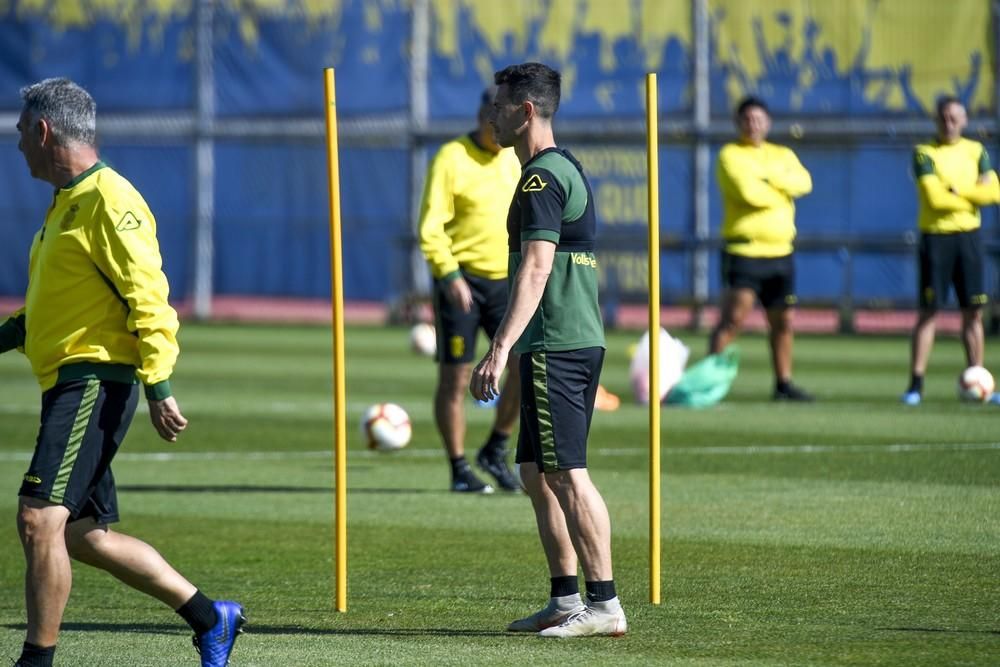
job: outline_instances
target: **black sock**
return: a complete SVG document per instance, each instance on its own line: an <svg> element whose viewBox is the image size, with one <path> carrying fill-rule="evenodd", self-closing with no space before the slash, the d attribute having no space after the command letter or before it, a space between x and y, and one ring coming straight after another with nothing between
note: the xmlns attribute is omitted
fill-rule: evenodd
<svg viewBox="0 0 1000 667"><path fill-rule="evenodd" d="M454 458L450 458L451 469L453 478L457 477L460 474L469 470L469 465L464 455Z"/></svg>
<svg viewBox="0 0 1000 667"><path fill-rule="evenodd" d="M506 452L507 444L509 438L509 434L504 434L494 429L487 440L482 449L488 453L493 454L503 453Z"/></svg>
<svg viewBox="0 0 1000 667"><path fill-rule="evenodd" d="M572 576L550 577L551 587L550 597L563 597L579 593L578 579L576 575Z"/></svg>
<svg viewBox="0 0 1000 667"><path fill-rule="evenodd" d="M778 380L776 383L775 389L777 393L788 393L790 388L790 380Z"/></svg>
<svg viewBox="0 0 1000 667"><path fill-rule="evenodd" d="M909 387L908 391L914 391L918 393L922 393L924 377L921 375L912 374L911 377L910 387Z"/></svg>
<svg viewBox="0 0 1000 667"><path fill-rule="evenodd" d="M197 635L201 635L211 629L218 621L217 614L213 605L213 601L202 594L199 590L183 605L176 611L188 624Z"/></svg>
<svg viewBox="0 0 1000 667"><path fill-rule="evenodd" d="M17 664L24 667L52 667L56 646L42 647L24 641L21 655Z"/></svg>
<svg viewBox="0 0 1000 667"><path fill-rule="evenodd" d="M610 600L616 597L615 585L612 579L607 581L589 581L585 582L587 598L588 602L602 602Z"/></svg>

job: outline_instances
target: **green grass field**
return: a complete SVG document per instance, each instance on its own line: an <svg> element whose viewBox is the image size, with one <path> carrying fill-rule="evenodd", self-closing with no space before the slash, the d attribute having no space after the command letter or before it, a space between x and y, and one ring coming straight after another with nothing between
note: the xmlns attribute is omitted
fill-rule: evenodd
<svg viewBox="0 0 1000 667"><path fill-rule="evenodd" d="M937 341L923 407L911 410L896 403L907 379L908 345L903 338L799 337L796 379L821 399L814 405L772 405L766 343L760 336L741 339L743 367L727 402L706 411L663 410L663 604L654 607L649 600L647 412L629 401L627 350L636 334L611 334L603 384L624 398L620 411L596 414L590 443L592 473L612 512L616 578L631 627L626 638L561 641L505 634L505 624L545 603L549 583L526 496L458 497L447 492L448 472L430 415L434 364L410 353L404 328L351 328L348 335L349 612L333 611L330 335L326 328L187 326L182 330L182 355L173 384L191 426L175 446L160 442L141 411L115 467L123 516L121 529L147 540L210 596L236 598L245 604L251 624L234 651L233 666L420 665L997 665L1000 650L1000 407L958 404L953 386L963 357L955 339ZM168 609L96 571L77 565L57 658L60 666L178 666L198 664L185 625ZM39 396L25 359L15 353L0 357L0 509L5 525L0 542L0 661L18 654L24 631L22 555L14 527L16 492L36 434ZM402 404L415 422L414 441L394 455L369 453L361 444L356 420L369 403L388 400ZM469 402L470 451L485 437L492 413ZM706 346L703 337L681 335L697 359Z"/></svg>

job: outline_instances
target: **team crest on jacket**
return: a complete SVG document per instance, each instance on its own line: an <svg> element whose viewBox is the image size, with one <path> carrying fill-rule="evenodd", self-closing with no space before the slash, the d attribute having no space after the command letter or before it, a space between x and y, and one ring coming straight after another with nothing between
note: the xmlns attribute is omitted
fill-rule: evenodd
<svg viewBox="0 0 1000 667"><path fill-rule="evenodd" d="M60 230L68 230L74 221L79 208L79 204L72 204L64 215L60 222Z"/></svg>
<svg viewBox="0 0 1000 667"><path fill-rule="evenodd" d="M118 231L125 231L137 229L140 227L140 220L130 211L127 211L115 228Z"/></svg>
<svg viewBox="0 0 1000 667"><path fill-rule="evenodd" d="M523 192L537 192L542 190L547 186L547 182L542 181L538 174L532 174L521 188Z"/></svg>

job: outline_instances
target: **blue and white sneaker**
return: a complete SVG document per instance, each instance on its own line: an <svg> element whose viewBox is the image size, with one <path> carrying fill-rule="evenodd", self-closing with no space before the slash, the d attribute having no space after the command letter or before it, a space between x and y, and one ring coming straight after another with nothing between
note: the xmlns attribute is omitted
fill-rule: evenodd
<svg viewBox="0 0 1000 667"><path fill-rule="evenodd" d="M993 392L988 400L989 403L996 405L1000 405L1000 392Z"/></svg>
<svg viewBox="0 0 1000 667"><path fill-rule="evenodd" d="M900 399L903 404L909 406L916 406L920 404L922 400L922 396L920 392L912 390L904 393Z"/></svg>
<svg viewBox="0 0 1000 667"><path fill-rule="evenodd" d="M237 636L242 633L242 627L246 622L242 606L234 601L214 601L213 606L217 614L217 624L203 634L194 636L192 641L201 658L201 667L226 667Z"/></svg>

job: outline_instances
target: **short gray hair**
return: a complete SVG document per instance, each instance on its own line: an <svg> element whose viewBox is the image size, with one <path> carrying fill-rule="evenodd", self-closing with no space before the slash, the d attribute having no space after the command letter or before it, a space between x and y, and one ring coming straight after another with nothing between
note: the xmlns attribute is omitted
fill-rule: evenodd
<svg viewBox="0 0 1000 667"><path fill-rule="evenodd" d="M43 118L50 124L56 145L64 145L78 143L90 146L96 145L96 103L88 92L76 83L66 78L48 78L31 85L23 87L20 91L24 104L24 110L28 112L32 119Z"/></svg>

